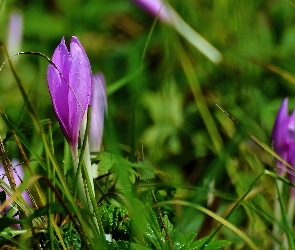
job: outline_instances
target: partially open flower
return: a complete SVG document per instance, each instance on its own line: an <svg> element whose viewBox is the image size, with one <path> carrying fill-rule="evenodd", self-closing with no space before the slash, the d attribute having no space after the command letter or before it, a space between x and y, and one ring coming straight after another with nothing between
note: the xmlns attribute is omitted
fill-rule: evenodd
<svg viewBox="0 0 295 250"><path fill-rule="evenodd" d="M73 152L76 151L78 144L79 129L84 115L89 105L91 92L91 70L89 60L82 46L76 37L73 36L70 45L70 53L67 48L63 37L61 42L57 47L54 52L52 59L58 69L58 71L53 65L49 65L47 71L47 81L54 109L61 128Z"/></svg>

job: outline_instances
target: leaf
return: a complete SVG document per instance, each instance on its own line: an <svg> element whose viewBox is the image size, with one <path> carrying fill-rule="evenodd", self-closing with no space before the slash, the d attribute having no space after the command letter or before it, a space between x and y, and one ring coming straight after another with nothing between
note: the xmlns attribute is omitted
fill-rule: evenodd
<svg viewBox="0 0 295 250"><path fill-rule="evenodd" d="M165 249L166 245L166 241L163 241L163 237L159 237L161 234L161 230L159 226L157 218L154 212L151 208L149 204L144 205L143 203L136 199L135 199L133 203L134 209L133 217L130 217L133 219L136 230L136 232L138 232L137 236L141 237L140 233L149 241L149 247L151 244L152 249Z"/></svg>
<svg viewBox="0 0 295 250"><path fill-rule="evenodd" d="M118 240L120 241L112 242L108 242L108 245L107 250L150 250L150 248L145 247L131 242L125 241Z"/></svg>
<svg viewBox="0 0 295 250"><path fill-rule="evenodd" d="M98 167L99 171L105 172L103 171L109 171L114 165L114 164L118 163L117 159L115 155L108 152L99 152L97 156L97 157L94 158L94 162L100 161L99 162Z"/></svg>
<svg viewBox="0 0 295 250"><path fill-rule="evenodd" d="M228 246L232 243L231 242L224 240L216 240L213 238L212 240L205 245L206 249L207 250L213 250L220 249L224 247ZM203 248L203 244L207 241L209 237L205 237L193 243L191 248L189 248L193 250L197 249L201 249L202 246Z"/></svg>

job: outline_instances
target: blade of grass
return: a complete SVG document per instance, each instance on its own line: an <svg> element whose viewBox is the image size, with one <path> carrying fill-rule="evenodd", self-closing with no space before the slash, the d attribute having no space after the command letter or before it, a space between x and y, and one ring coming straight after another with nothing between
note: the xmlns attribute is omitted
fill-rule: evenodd
<svg viewBox="0 0 295 250"><path fill-rule="evenodd" d="M116 92L121 88L127 84L132 80L136 78L145 68L145 66L143 63L140 67L128 75L127 75L113 83L109 85L108 86L107 91L107 95L110 96Z"/></svg>
<svg viewBox="0 0 295 250"><path fill-rule="evenodd" d="M201 89L195 70L192 65L187 55L181 45L178 45L179 49L178 51L181 64L188 82L192 92L197 107L201 115L214 147L214 151L218 156L220 154L223 146L223 143L220 135L213 118L208 107L204 96Z"/></svg>
<svg viewBox="0 0 295 250"><path fill-rule="evenodd" d="M55 230L57 234L58 238L60 238L60 234L56 224L55 223L51 214L51 206L49 206L47 215L49 238L50 250L54 250L54 241L53 228L53 226ZM51 170L51 166L50 159L49 159L46 154L47 171L48 177L49 179L53 179L53 174ZM49 144L50 142L52 152L54 152L54 149L52 135L51 125L49 122L48 127L48 132ZM53 194L50 188L48 188L47 199L48 202L46 203L50 204L52 202ZM63 240L60 240L61 243L64 248L64 244Z"/></svg>

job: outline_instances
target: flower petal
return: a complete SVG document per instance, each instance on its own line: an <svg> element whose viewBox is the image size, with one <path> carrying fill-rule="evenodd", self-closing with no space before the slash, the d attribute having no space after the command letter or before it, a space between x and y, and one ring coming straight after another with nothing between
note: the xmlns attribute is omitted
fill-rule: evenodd
<svg viewBox="0 0 295 250"><path fill-rule="evenodd" d="M69 81L69 53L67 48L65 44L64 37L61 42L57 47L54 52L52 60L55 64L59 71L52 65L49 65L47 69L47 82L53 105L57 118L60 124L62 130L68 140L69 140L70 136L70 126L68 118L69 108L68 101L69 85L68 87Z"/></svg>
<svg viewBox="0 0 295 250"><path fill-rule="evenodd" d="M143 8L154 16L158 15L159 18L164 21L169 22L170 22L169 11L169 9L165 3L160 0L133 0L135 3Z"/></svg>
<svg viewBox="0 0 295 250"><path fill-rule="evenodd" d="M276 118L272 133L272 138L274 151L280 155L283 159L287 161L288 155L287 133L288 125L290 118L289 120L288 111L288 98L285 98L281 105ZM278 169L278 171L281 175L282 171ZM278 166L280 166L280 163L277 163Z"/></svg>
<svg viewBox="0 0 295 250"><path fill-rule="evenodd" d="M78 138L80 126L84 115L86 111L90 101L91 89L91 70L89 61L87 56L83 48L80 43L76 37L72 37L70 48L70 55L69 62L70 60L69 81L71 88L68 95L69 114L68 115L70 131L70 140L72 143L72 147L78 143Z"/></svg>

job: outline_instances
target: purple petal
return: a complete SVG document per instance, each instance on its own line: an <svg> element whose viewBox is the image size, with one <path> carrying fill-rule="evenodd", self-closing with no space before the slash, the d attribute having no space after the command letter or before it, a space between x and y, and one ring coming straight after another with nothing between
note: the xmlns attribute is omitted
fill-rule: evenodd
<svg viewBox="0 0 295 250"><path fill-rule="evenodd" d="M90 101L91 89L91 70L89 61L87 56L83 48L75 36L71 39L70 50L70 60L71 64L69 74L69 82L71 87L73 91L70 91L68 96L69 110L69 124L72 132L71 136L72 141L78 141L79 130L84 115L86 111Z"/></svg>
<svg viewBox="0 0 295 250"><path fill-rule="evenodd" d="M59 71L52 65L49 65L47 71L47 81L55 113L60 124L62 130L68 140L70 140L70 128L68 118L69 109L68 100L69 87L66 81L69 82L69 65L70 67L69 58L69 53L67 48L65 44L64 37L61 42L57 47L54 52L52 59Z"/></svg>
<svg viewBox="0 0 295 250"><path fill-rule="evenodd" d="M91 152L96 152L100 150L101 143L102 139L104 120L104 114L107 108L106 88L105 81L103 74L99 73L92 76L92 83L91 106L91 118L89 134L89 147Z"/></svg>
<svg viewBox="0 0 295 250"><path fill-rule="evenodd" d="M287 171L289 180L293 183L295 183L295 173L294 169L295 163L295 143L293 142L288 145L288 158L287 160L293 168L293 170L288 168L288 170ZM291 194L294 198L295 194L295 189L291 187Z"/></svg>
<svg viewBox="0 0 295 250"><path fill-rule="evenodd" d="M295 109L289 119L288 123L287 134L287 142L290 143L294 143L295 141Z"/></svg>
<svg viewBox="0 0 295 250"><path fill-rule="evenodd" d="M133 0L135 3L150 13L155 16L158 15L159 19L164 20L162 21L170 22L169 13L170 11L168 7L165 3L160 0Z"/></svg>
<svg viewBox="0 0 295 250"><path fill-rule="evenodd" d="M289 120L288 111L288 100L289 99L285 98L281 105L276 118L272 133L272 138L274 150L277 153L285 160L287 160L287 152L288 148L287 141L287 132ZM277 173L281 174L283 173L281 169L282 168L279 168ZM282 164L277 162L277 166L278 165Z"/></svg>

